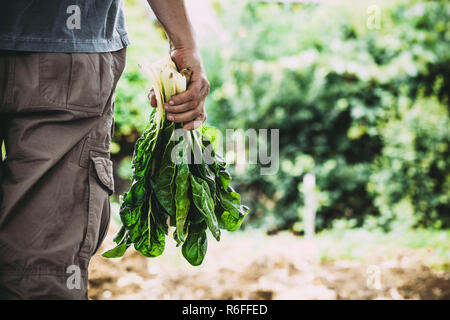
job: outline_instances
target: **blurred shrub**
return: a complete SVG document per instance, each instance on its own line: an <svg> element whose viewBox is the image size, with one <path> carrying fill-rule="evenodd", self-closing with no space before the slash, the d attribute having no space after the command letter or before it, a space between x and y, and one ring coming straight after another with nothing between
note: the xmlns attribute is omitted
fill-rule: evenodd
<svg viewBox="0 0 450 320"><path fill-rule="evenodd" d="M280 128L280 170L276 175L261 176L259 166L250 166L242 173L233 172L234 183L252 209L247 223L272 229L291 228L299 219L299 209L304 205L301 191L303 176L307 173L315 174L322 201L317 217L317 228L330 227L335 219L350 219L352 226L381 226L387 229L400 226L418 226L449 227L449 137L450 47L450 4L446 1L379 1L382 11L381 30L369 30L366 26L368 1L353 1L345 5L321 4L285 4L243 0L213 0L212 4L223 29L201 40L202 55L211 85L211 92L207 101L208 121L222 130L229 128ZM116 162L129 160L134 141L145 126L148 115L145 82L136 67L139 58L150 52L155 57L165 55L167 48L161 29L154 24L143 34L137 34L128 52L128 65L117 91L115 140L117 144ZM129 29L134 31L147 17L136 4L127 10Z"/></svg>
<svg viewBox="0 0 450 320"><path fill-rule="evenodd" d="M391 221L402 226L422 224L420 225L440 227L449 225L450 181L450 152L448 143L450 135L450 123L447 107L439 103L436 97L424 99L417 99L412 106L408 103L401 107L400 116L392 116L382 127L381 134L384 146L380 156L378 156L374 164L375 171L370 178L368 190L376 195L376 204L382 214L379 224L383 225Z"/></svg>
<svg viewBox="0 0 450 320"><path fill-rule="evenodd" d="M271 228L289 228L298 218L298 210L304 203L300 192L303 175L309 172L316 174L318 188L327 196L317 215L318 228L330 226L333 219L342 218L352 219L356 225L362 225L368 216L378 216L377 224L389 229L394 221L406 226L422 225L440 227L449 226L449 175L448 146L449 136L448 105L450 53L449 49L449 4L445 2L398 1L394 3L383 3L381 30L368 30L365 25L367 3L363 2L358 5L287 5L260 3L253 1L217 1L216 7L225 29L230 35L230 41L213 46L214 40L210 39L203 53L212 87L208 107L209 121L221 128L280 128L280 172L274 176L261 176L258 167L251 167L242 175L238 175L239 189L248 191L244 199L251 199L254 223L261 223Z"/></svg>

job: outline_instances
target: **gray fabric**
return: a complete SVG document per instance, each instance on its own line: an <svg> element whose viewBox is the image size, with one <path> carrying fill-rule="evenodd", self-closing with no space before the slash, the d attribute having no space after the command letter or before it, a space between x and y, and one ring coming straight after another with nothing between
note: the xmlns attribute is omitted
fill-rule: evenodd
<svg viewBox="0 0 450 320"><path fill-rule="evenodd" d="M121 49L130 44L126 31L122 0L0 0L0 50L10 50L44 52L79 52L94 53L115 51Z"/></svg>

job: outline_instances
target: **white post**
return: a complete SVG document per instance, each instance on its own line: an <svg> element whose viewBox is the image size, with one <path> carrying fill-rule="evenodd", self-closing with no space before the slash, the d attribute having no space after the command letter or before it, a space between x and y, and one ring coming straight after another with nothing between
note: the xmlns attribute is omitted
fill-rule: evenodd
<svg viewBox="0 0 450 320"><path fill-rule="evenodd" d="M316 185L315 180L315 175L308 173L303 177L302 191L304 195L304 199L305 205L303 209L304 228L305 232L305 238L310 239L314 237L315 233L315 220L316 212L318 208L318 199L317 192L315 186Z"/></svg>

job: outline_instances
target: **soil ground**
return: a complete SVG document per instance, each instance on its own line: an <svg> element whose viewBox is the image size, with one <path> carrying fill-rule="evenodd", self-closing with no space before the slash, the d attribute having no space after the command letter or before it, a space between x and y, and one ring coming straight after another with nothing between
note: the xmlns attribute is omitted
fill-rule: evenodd
<svg viewBox="0 0 450 320"><path fill-rule="evenodd" d="M117 228L113 223L99 253L93 258L90 266L89 295L91 299L450 299L450 272L437 271L424 263L432 253L430 249L411 249L399 247L386 253L386 249L381 245L370 250L363 259L345 259L331 260L323 257L325 247L330 245L320 240L306 240L290 234L283 234L268 236L255 232L244 232L237 235L224 234L220 243L210 238L207 255L202 265L198 267L190 266L184 259L172 239L168 240L165 251L161 257L149 259L130 248L123 258L113 259L102 258L99 254L113 246L112 238Z"/></svg>

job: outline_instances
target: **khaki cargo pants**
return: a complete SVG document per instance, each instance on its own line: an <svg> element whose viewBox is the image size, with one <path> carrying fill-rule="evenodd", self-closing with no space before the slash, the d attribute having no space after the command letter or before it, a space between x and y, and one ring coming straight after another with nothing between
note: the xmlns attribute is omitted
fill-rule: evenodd
<svg viewBox="0 0 450 320"><path fill-rule="evenodd" d="M33 53L0 51L0 140L5 141L6 155L0 165L0 299L87 299L87 272L90 259L97 250L107 232L110 216L109 195L114 191L114 185L109 150L113 130L114 94L116 85L125 65L126 48L115 52L82 54L74 53Z"/></svg>

